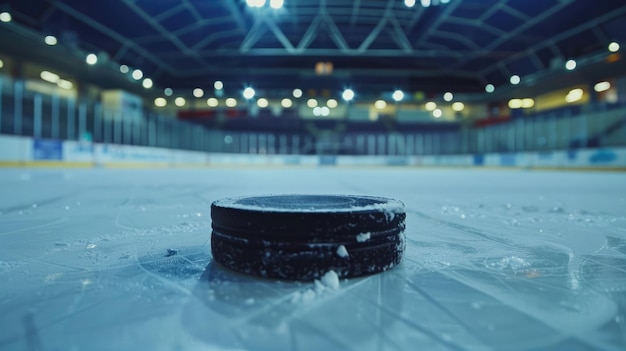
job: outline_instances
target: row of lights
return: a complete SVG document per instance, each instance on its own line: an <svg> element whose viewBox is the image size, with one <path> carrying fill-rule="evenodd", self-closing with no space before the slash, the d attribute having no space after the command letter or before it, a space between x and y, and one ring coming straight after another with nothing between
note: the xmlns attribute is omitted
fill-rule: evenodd
<svg viewBox="0 0 626 351"><path fill-rule="evenodd" d="M246 5L252 8L262 8L266 6L267 4L271 8L276 10L282 8L284 5L284 0L271 0L268 2L265 0L246 0Z"/></svg>
<svg viewBox="0 0 626 351"><path fill-rule="evenodd" d="M431 6L431 5L435 6L436 5L449 3L450 0L420 0L420 2L421 6L426 8ZM404 2L405 6L410 8L415 6L416 4L416 0L404 0Z"/></svg>
<svg viewBox="0 0 626 351"><path fill-rule="evenodd" d="M568 59L565 64L565 69L569 71L576 69L578 63L573 59ZM616 42L610 42L607 48L609 52L614 53L620 50L620 45ZM513 85L517 85L521 83L521 77L515 74L510 77L509 82ZM495 90L495 86L492 84L487 84L485 87L485 91L488 93L493 93Z"/></svg>
<svg viewBox="0 0 626 351"><path fill-rule="evenodd" d="M517 98L509 100L508 104L509 108L514 109L521 109L532 108L535 104L534 99L530 98L525 98L521 99ZM565 96L565 100L567 103L571 103L579 101L583 98L584 94L584 90L581 88L571 89ZM606 81L595 83L594 87L594 91L600 93L609 90L611 86L610 82Z"/></svg>

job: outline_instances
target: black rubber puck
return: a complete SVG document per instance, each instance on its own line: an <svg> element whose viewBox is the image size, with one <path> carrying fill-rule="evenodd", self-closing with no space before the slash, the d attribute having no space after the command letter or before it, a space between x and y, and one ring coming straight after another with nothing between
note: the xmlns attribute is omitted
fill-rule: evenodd
<svg viewBox="0 0 626 351"><path fill-rule="evenodd" d="M333 269L340 278L355 277L385 271L401 262L405 247L405 219L404 204L396 200L366 196L332 195L270 195L262 196L232 198L215 201L211 206L212 229L211 246L214 260L227 268L237 272L265 277L292 280L316 280Z"/></svg>

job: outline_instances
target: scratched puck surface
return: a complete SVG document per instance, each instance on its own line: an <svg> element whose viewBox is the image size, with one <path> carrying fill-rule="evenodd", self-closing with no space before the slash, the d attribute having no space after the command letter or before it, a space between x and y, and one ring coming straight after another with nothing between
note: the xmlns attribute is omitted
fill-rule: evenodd
<svg viewBox="0 0 626 351"><path fill-rule="evenodd" d="M216 201L211 206L212 227L211 246L214 260L226 268L242 273L271 278L294 280L316 280L332 269L341 278L353 277L382 272L401 262L405 244L404 232L405 226L404 204L400 201L378 197L346 195L267 195L260 196L229 198Z"/></svg>

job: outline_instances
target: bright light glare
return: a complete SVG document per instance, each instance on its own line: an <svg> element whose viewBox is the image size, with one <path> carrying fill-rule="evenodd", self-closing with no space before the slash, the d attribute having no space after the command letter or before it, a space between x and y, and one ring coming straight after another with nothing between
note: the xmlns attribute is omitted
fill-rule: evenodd
<svg viewBox="0 0 626 351"><path fill-rule="evenodd" d="M448 102L452 101L453 99L453 94L450 92L446 92L443 96L444 100Z"/></svg>
<svg viewBox="0 0 626 351"><path fill-rule="evenodd" d="M41 79L55 84L60 80L60 76L54 73L47 71L42 71L40 74Z"/></svg>
<svg viewBox="0 0 626 351"><path fill-rule="evenodd" d="M86 56L86 63L90 65L92 65L96 64L98 59L96 55L92 53L91 53Z"/></svg>
<svg viewBox="0 0 626 351"><path fill-rule="evenodd" d="M565 67L568 70L574 70L576 68L577 64L575 60L571 59L566 62Z"/></svg>
<svg viewBox="0 0 626 351"><path fill-rule="evenodd" d="M270 105L269 104L268 100L264 98L261 98L257 100L257 103L258 107L262 108L266 108Z"/></svg>
<svg viewBox="0 0 626 351"><path fill-rule="evenodd" d="M124 65L120 65L120 72L124 74L128 73L129 72L129 68L128 66L123 64Z"/></svg>
<svg viewBox="0 0 626 351"><path fill-rule="evenodd" d="M222 90L224 86L222 81L215 81L214 85L214 89L217 90Z"/></svg>
<svg viewBox="0 0 626 351"><path fill-rule="evenodd" d="M291 108L293 105L292 100L288 98L285 98L281 100L281 106L284 108Z"/></svg>
<svg viewBox="0 0 626 351"><path fill-rule="evenodd" d="M422 6L425 7L429 7L431 4L431 0L422 0L420 1Z"/></svg>
<svg viewBox="0 0 626 351"><path fill-rule="evenodd" d="M611 85L608 81L602 81L604 82L600 82L594 85L594 90L597 92L602 92L606 91L610 89Z"/></svg>
<svg viewBox="0 0 626 351"><path fill-rule="evenodd" d="M139 69L135 69L132 73L132 78L136 80L139 80L143 78L143 72Z"/></svg>
<svg viewBox="0 0 626 351"><path fill-rule="evenodd" d="M329 99L326 104L327 107L331 108L335 108L339 105L338 104L337 100L333 99Z"/></svg>
<svg viewBox="0 0 626 351"><path fill-rule="evenodd" d="M392 95L392 97L394 100L394 101L398 102L404 99L404 93L400 90L395 90Z"/></svg>
<svg viewBox="0 0 626 351"><path fill-rule="evenodd" d="M197 98L200 98L204 96L204 92L203 89L199 88L195 88L193 91L193 96Z"/></svg>
<svg viewBox="0 0 626 351"><path fill-rule="evenodd" d="M12 19L12 17L10 13L6 12L2 12L1 14L0 12L0 21L6 23L11 21Z"/></svg>
<svg viewBox="0 0 626 351"><path fill-rule="evenodd" d="M266 0L246 0L246 4L250 7L253 7L260 8L264 6L266 2Z"/></svg>
<svg viewBox="0 0 626 351"><path fill-rule="evenodd" d="M309 108L313 108L319 105L318 104L318 103L316 99L310 99L308 100L307 101L307 105Z"/></svg>
<svg viewBox="0 0 626 351"><path fill-rule="evenodd" d="M211 98L207 99L207 105L210 107L217 107L219 103L218 99L214 98Z"/></svg>
<svg viewBox="0 0 626 351"><path fill-rule="evenodd" d="M438 118L440 118L442 115L442 110L440 109L436 109L431 113L433 113L433 117Z"/></svg>
<svg viewBox="0 0 626 351"><path fill-rule="evenodd" d="M295 98L299 98L302 97L303 93L301 89L294 89L293 91L293 95Z"/></svg>
<svg viewBox="0 0 626 351"><path fill-rule="evenodd" d="M463 111L465 106L464 105L462 102L456 102L452 104L452 108L453 110L458 112Z"/></svg>
<svg viewBox="0 0 626 351"><path fill-rule="evenodd" d="M521 100L523 101L522 102L521 107L524 108L531 108L533 107L535 103L534 99L530 98L525 98Z"/></svg>
<svg viewBox="0 0 626 351"><path fill-rule="evenodd" d="M615 52L619 51L620 47L620 45L616 42L611 42L608 46L608 50L611 52Z"/></svg>
<svg viewBox="0 0 626 351"><path fill-rule="evenodd" d="M387 103L383 100L377 100L374 105L376 109L377 109L381 110L386 108L387 107Z"/></svg>
<svg viewBox="0 0 626 351"><path fill-rule="evenodd" d="M164 90L164 94L169 97L170 96L174 95L173 94L173 90L170 88L165 88Z"/></svg>
<svg viewBox="0 0 626 351"><path fill-rule="evenodd" d="M510 99L508 103L508 107L512 109L518 109L522 107L522 100L520 99Z"/></svg>
<svg viewBox="0 0 626 351"><path fill-rule="evenodd" d="M579 88L575 88L577 89L572 89L567 95L565 98L566 102L569 103L575 102L581 100L584 94L584 93L583 89Z"/></svg>
<svg viewBox="0 0 626 351"><path fill-rule="evenodd" d="M274 9L278 9L282 8L284 4L284 0L270 0L270 7Z"/></svg>
<svg viewBox="0 0 626 351"><path fill-rule="evenodd" d="M425 108L429 111L434 111L437 107L436 103L434 102L428 102L425 104Z"/></svg>
<svg viewBox="0 0 626 351"><path fill-rule="evenodd" d="M249 87L248 87L244 89L243 93L243 97L246 99L251 99L253 98L255 94L255 90L253 88Z"/></svg>
<svg viewBox="0 0 626 351"><path fill-rule="evenodd" d="M159 97L154 100L154 105L158 107L165 107L167 104L167 100L165 98Z"/></svg>
<svg viewBox="0 0 626 351"><path fill-rule="evenodd" d="M313 110L313 115L316 116L321 116L321 107L315 107Z"/></svg>
<svg viewBox="0 0 626 351"><path fill-rule="evenodd" d="M67 80L61 79L57 82L57 86L63 89L67 90L71 90L73 87L73 83Z"/></svg>
<svg viewBox="0 0 626 351"><path fill-rule="evenodd" d="M1 69L4 65L4 63L1 59L0 61L0 67Z"/></svg>
<svg viewBox="0 0 626 351"><path fill-rule="evenodd" d="M56 37L51 35L49 35L44 38L44 42L48 45L53 46L57 44L58 42Z"/></svg>
<svg viewBox="0 0 626 351"><path fill-rule="evenodd" d="M237 105L237 100L233 98L227 98L225 101L226 106L229 107L236 107Z"/></svg>
<svg viewBox="0 0 626 351"><path fill-rule="evenodd" d="M322 116L329 116L330 112L330 109L328 107L324 106L322 107L321 107L320 111Z"/></svg>
<svg viewBox="0 0 626 351"><path fill-rule="evenodd" d="M186 102L186 100L182 97L177 97L175 100L175 105L179 107L181 107L185 106Z"/></svg>
<svg viewBox="0 0 626 351"><path fill-rule="evenodd" d="M142 83L142 84L145 89L149 89L153 87L153 81L149 78L145 78Z"/></svg>
<svg viewBox="0 0 626 351"><path fill-rule="evenodd" d="M521 78L517 75L514 75L510 77L510 83L514 85L516 85L520 83L521 82Z"/></svg>
<svg viewBox="0 0 626 351"><path fill-rule="evenodd" d="M487 84L485 87L485 91L488 93L493 93L495 90L495 86L492 84Z"/></svg>
<svg viewBox="0 0 626 351"><path fill-rule="evenodd" d="M409 8L414 6L416 2L416 0L404 0L404 2L405 6L409 7Z"/></svg>
<svg viewBox="0 0 626 351"><path fill-rule="evenodd" d="M351 89L346 89L342 94L342 98L346 101L350 101L354 98L355 94L353 90Z"/></svg>

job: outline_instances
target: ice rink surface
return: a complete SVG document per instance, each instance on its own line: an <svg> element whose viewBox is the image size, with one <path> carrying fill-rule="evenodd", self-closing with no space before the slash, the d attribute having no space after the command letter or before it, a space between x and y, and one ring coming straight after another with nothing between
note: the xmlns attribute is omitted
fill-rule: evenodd
<svg viewBox="0 0 626 351"><path fill-rule="evenodd" d="M0 350L489 350L626 350L626 173L545 172L506 170L386 168L241 168L237 169L73 170L39 169L0 169ZM407 206L407 250L403 264L383 274L341 281L337 290L315 283L296 283L257 279L231 273L212 263L209 243L211 228L210 205L213 200L231 196L284 193L373 195L401 199Z"/></svg>

